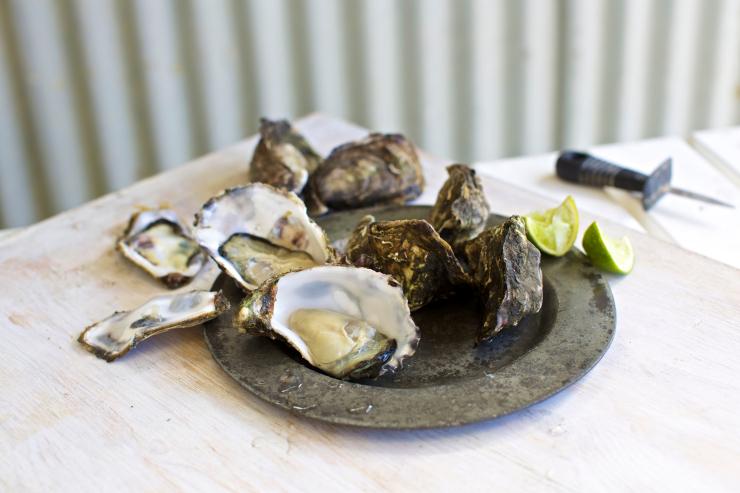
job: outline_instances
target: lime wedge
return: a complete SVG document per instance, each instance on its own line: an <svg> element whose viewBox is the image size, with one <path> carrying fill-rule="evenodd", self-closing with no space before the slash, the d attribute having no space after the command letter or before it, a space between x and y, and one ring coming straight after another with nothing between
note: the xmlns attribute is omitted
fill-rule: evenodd
<svg viewBox="0 0 740 493"><path fill-rule="evenodd" d="M610 238L602 232L595 220L585 231L582 242L583 247L587 255L591 261L596 267L606 271L621 274L627 274L632 270L634 263L634 252L631 243L625 235L621 240Z"/></svg>
<svg viewBox="0 0 740 493"><path fill-rule="evenodd" d="M578 211L573 198L569 195L558 207L542 212L534 212L524 216L527 235L531 242L543 252L553 256L564 256L571 248L577 239L579 226Z"/></svg>

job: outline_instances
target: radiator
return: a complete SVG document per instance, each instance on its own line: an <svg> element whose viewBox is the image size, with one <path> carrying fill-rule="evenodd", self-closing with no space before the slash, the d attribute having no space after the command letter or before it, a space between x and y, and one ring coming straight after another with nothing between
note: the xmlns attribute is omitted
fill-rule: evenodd
<svg viewBox="0 0 740 493"><path fill-rule="evenodd" d="M373 129L404 132L428 151L463 162L669 134L684 135L695 129L740 123L740 0L533 0L511 1L453 0L0 0L0 227L27 224L254 133L260 116L295 117L315 110L346 118Z"/></svg>

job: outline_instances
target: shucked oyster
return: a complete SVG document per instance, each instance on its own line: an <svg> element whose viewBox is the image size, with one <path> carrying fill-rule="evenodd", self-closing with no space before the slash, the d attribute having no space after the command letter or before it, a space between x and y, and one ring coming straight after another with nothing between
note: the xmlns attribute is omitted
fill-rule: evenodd
<svg viewBox="0 0 740 493"><path fill-rule="evenodd" d="M435 203L430 215L430 222L443 239L450 243L457 251L464 242L472 239L482 232L485 227L490 211L480 180L473 169L463 164L454 164L447 167L448 178L440 189Z"/></svg>
<svg viewBox="0 0 740 493"><path fill-rule="evenodd" d="M364 139L342 145L334 149L328 157L310 177L306 200L310 213L315 214L326 212L327 208L336 209L349 209L378 204L404 203L419 196L423 192L424 182L421 166L414 145L400 134L388 134L372 133Z"/></svg>
<svg viewBox="0 0 740 493"><path fill-rule="evenodd" d="M229 301L219 292L193 291L191 292L159 296L152 299L132 311L115 312L107 318L88 327L79 336L78 341L89 351L98 357L110 362L125 354L140 342L156 334L173 329L194 326L217 317L229 308Z"/></svg>
<svg viewBox="0 0 740 493"><path fill-rule="evenodd" d="M255 183L242 187L230 189L209 200L196 215L195 234L197 240L224 272L236 280L240 286L247 290L255 289L264 281L274 275L297 269L328 263L333 257L333 250L329 247L324 231L308 217L305 206L294 193L276 189L266 184Z"/></svg>
<svg viewBox="0 0 740 493"><path fill-rule="evenodd" d="M242 302L234 318L234 325L241 331L285 341L300 353L309 364L336 378L357 378L373 377L400 368L404 359L414 354L419 338L419 331L412 319L401 289L389 276L366 269L335 265L316 267L283 275L265 283Z"/></svg>
<svg viewBox="0 0 740 493"><path fill-rule="evenodd" d="M424 306L436 297L449 291L452 285L465 283L469 280L448 243L444 241L427 221L413 219L376 222L373 216L368 215L362 219L348 240L346 250L346 259L351 264L360 267L366 267L390 275L400 283L407 298L409 306L412 311Z"/></svg>
<svg viewBox="0 0 740 493"><path fill-rule="evenodd" d="M279 120L273 121L263 118L261 122L260 130L261 138L254 152L249 170L250 181L264 183L299 194L306 184L309 176L318 166L322 158L316 153L302 135L295 131L287 120Z"/></svg>
<svg viewBox="0 0 740 493"><path fill-rule="evenodd" d="M523 219L518 216L513 216L505 222L493 228L488 229L464 246L465 255L474 279L483 299L486 315L478 337L479 342L488 341L504 328L517 325L527 315L540 311L543 300L542 273L540 267L540 251L527 240Z"/></svg>
<svg viewBox="0 0 740 493"><path fill-rule="evenodd" d="M179 220L175 212L167 209L143 211L133 215L123 236L117 244L117 248L124 256L172 289L176 288L188 283L202 268L207 258L198 245L189 235L186 228Z"/></svg>

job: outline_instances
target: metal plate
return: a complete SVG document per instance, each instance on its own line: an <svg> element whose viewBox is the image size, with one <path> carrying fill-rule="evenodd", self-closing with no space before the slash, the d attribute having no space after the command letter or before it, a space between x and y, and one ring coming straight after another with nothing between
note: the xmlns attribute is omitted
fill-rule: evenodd
<svg viewBox="0 0 740 493"><path fill-rule="evenodd" d="M474 335L480 323L480 308L474 296L464 294L419 310L412 315L422 333L417 352L398 373L363 382L342 382L304 365L293 349L269 339L239 334L231 325L233 312L243 295L231 280L222 275L215 283L214 289L222 289L233 304L232 311L207 324L204 330L206 341L215 359L227 373L253 394L284 409L325 422L376 428L411 429L455 426L503 416L543 400L570 385L590 370L607 350L614 334L616 316L614 302L607 282L578 252L572 251L560 259L543 256L544 302L541 312L527 318L516 328L504 331L491 343L474 347ZM346 238L363 215L370 212L378 219L426 218L430 208L425 206L401 206L377 210L358 210L331 214L318 220L332 240ZM491 216L490 224L500 223L504 217Z"/></svg>

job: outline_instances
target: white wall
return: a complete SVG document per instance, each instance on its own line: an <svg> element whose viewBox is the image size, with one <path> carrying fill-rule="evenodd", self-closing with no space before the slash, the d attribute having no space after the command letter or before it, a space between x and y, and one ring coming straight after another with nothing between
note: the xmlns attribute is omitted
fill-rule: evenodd
<svg viewBox="0 0 740 493"><path fill-rule="evenodd" d="M692 129L740 124L740 0L416 0L0 0L0 227L25 224L242 138L256 130L259 116L292 117L316 110L344 117L375 129L402 131L431 152L463 161L539 152L552 149L667 134L686 134Z"/></svg>

